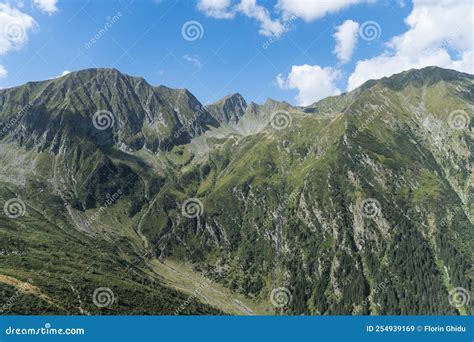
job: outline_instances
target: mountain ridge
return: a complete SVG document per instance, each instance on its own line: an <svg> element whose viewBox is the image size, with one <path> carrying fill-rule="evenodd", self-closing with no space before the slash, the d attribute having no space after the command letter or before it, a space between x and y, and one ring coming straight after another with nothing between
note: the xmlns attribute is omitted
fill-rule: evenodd
<svg viewBox="0 0 474 342"><path fill-rule="evenodd" d="M324 99L304 108L268 99L264 104L247 103L240 94L232 94L206 107L188 91L150 85L143 79L119 75L117 70L99 72L97 77L86 78L95 71L73 74L41 84L0 91L1 141L0 194L1 200L22 199L25 215L15 219L0 215L0 232L5 249L20 245L23 255L5 258L0 273L24 282L33 277L35 286L68 312L76 312L76 296L61 279L78 278L79 294L91 313L124 313L131 307L139 314L172 312L195 287L182 279L206 277L221 294L224 289L251 311L272 314L470 314L470 304L450 305L451 292L458 288L469 290L472 286L473 208L473 142L474 76L436 68L426 68L421 71L409 71L378 81L370 81L353 91ZM101 311L89 301L95 287L103 286L104 278L119 298L118 303ZM201 295L184 313L242 312ZM270 299L275 289L283 288L289 300L284 306L275 306ZM92 121L96 113L113 115L105 128ZM145 304L140 298L155 285L164 295L154 292L154 300ZM33 298L23 300L13 312L22 313L21 306L34 312ZM6 296L14 290L0 281L0 290ZM48 101L31 103L43 95ZM59 312L49 305L46 312Z"/></svg>

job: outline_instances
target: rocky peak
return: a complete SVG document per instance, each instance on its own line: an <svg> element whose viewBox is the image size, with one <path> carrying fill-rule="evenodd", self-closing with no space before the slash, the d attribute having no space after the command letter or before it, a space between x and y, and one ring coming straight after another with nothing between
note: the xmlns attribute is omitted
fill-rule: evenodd
<svg viewBox="0 0 474 342"><path fill-rule="evenodd" d="M239 94L235 93L227 96L211 105L206 107L214 118L219 122L232 123L237 123L239 120L245 113L247 106L245 99Z"/></svg>

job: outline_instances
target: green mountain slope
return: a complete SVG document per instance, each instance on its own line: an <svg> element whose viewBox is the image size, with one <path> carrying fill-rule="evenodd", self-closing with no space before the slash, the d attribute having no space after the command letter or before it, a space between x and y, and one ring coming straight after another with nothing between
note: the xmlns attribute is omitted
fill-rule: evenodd
<svg viewBox="0 0 474 342"><path fill-rule="evenodd" d="M0 217L4 256L0 256L0 288L8 299L23 282L36 286L15 302L9 312L42 312L35 303L41 300L47 312L135 313L185 313L352 314L472 314L470 303L462 298L472 290L473 242L473 142L474 76L433 67L368 82L354 91L301 108L268 99L264 105L249 104L237 93L204 108L188 91L149 86L143 79L126 76L113 69L84 70L58 79L0 91L2 134L0 188L3 201L18 197L24 205L24 215L17 218ZM105 309L96 307L90 300L95 288L103 286L112 289L119 299ZM104 129L94 124L97 111L111 115L113 123ZM203 274L210 287L201 285ZM190 294L193 302L183 306Z"/></svg>

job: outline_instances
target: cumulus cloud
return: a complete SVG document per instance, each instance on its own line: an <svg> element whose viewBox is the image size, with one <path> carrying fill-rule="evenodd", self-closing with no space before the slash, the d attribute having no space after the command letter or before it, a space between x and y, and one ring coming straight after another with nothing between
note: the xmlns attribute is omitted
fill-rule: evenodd
<svg viewBox="0 0 474 342"><path fill-rule="evenodd" d="M220 19L231 19L235 16L235 12L231 8L231 0L199 0L197 5L198 9L208 16Z"/></svg>
<svg viewBox="0 0 474 342"><path fill-rule="evenodd" d="M36 27L36 23L32 17L12 7L8 4L0 4L0 55L5 54L11 50L18 50L28 42L28 30L32 29Z"/></svg>
<svg viewBox="0 0 474 342"><path fill-rule="evenodd" d="M7 77L8 73L8 72L3 65L0 65L0 78L4 78Z"/></svg>
<svg viewBox="0 0 474 342"><path fill-rule="evenodd" d="M299 105L306 106L326 97L339 94L342 92L336 87L336 82L339 76L339 71L330 67L323 68L317 65L309 65L306 64L297 66L295 64L286 78L280 74L277 77L277 83L281 89L298 89L298 94L295 99Z"/></svg>
<svg viewBox="0 0 474 342"><path fill-rule="evenodd" d="M242 0L233 6L231 0L199 0L197 7L198 9L208 16L220 19L233 19L237 13L256 20L260 25L260 34L266 36L271 36L276 34L280 34L287 29L280 19L272 19L269 11L264 7L257 4L256 0Z"/></svg>
<svg viewBox="0 0 474 342"><path fill-rule="evenodd" d="M278 17L272 19L269 9L261 5L258 5L256 0L239 0L234 6L231 0L199 0L197 6L198 9L208 16L220 19L232 19L239 13L247 17L255 19L260 25L260 34L266 36L270 36L281 33L286 31L285 23L291 18L299 17L306 21L311 21L323 17L328 14L336 12L358 3L373 1L374 0L335 0L331 1L291 0L278 0L273 10L278 13Z"/></svg>
<svg viewBox="0 0 474 342"><path fill-rule="evenodd" d="M474 45L472 21L473 10L470 2L451 0L414 0L412 11L405 21L409 28L406 32L391 39L387 44L387 50L382 54L373 58L359 61L353 74L349 77L348 90L353 89L369 79L379 78L412 68L420 68L432 65L474 73Z"/></svg>
<svg viewBox="0 0 474 342"><path fill-rule="evenodd" d="M68 70L63 71L60 75L59 75L54 78L58 78L66 75L70 73L70 71Z"/></svg>
<svg viewBox="0 0 474 342"><path fill-rule="evenodd" d="M328 14L337 12L352 5L366 2L366 0L336 0L328 1L292 0L278 0L277 6L286 16L290 16L294 15L299 17L308 22L323 17Z"/></svg>
<svg viewBox="0 0 474 342"><path fill-rule="evenodd" d="M50 15L51 15L57 12L57 4L58 0L34 0L33 2L35 6L41 10L42 11Z"/></svg>
<svg viewBox="0 0 474 342"><path fill-rule="evenodd" d="M359 24L357 22L350 20L346 20L343 24L337 27L333 37L335 38L336 42L334 53L342 64L349 62L351 58L357 43L358 37Z"/></svg>
<svg viewBox="0 0 474 342"><path fill-rule="evenodd" d="M260 24L260 29L259 33L265 36L270 36L284 31L284 28L282 24L279 20L272 20L269 12L265 7L257 5L255 0L242 0L236 8L246 16L256 19Z"/></svg>

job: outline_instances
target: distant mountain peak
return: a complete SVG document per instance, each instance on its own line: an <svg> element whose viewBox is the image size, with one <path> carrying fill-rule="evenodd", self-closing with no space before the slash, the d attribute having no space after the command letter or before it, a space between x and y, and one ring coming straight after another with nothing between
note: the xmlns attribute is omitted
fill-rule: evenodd
<svg viewBox="0 0 474 342"><path fill-rule="evenodd" d="M234 93L226 96L213 104L206 106L206 108L217 121L229 123L230 122L236 123L245 113L247 107L247 103L243 97L243 96L238 93Z"/></svg>
<svg viewBox="0 0 474 342"><path fill-rule="evenodd" d="M410 86L420 87L421 86L428 86L441 81L449 82L465 78L473 79L474 76L469 74L450 69L447 69L435 66L429 66L419 69L411 69L389 76L374 80L369 80L352 91L362 91L371 87L377 84L380 84L394 90L399 90L405 87Z"/></svg>

